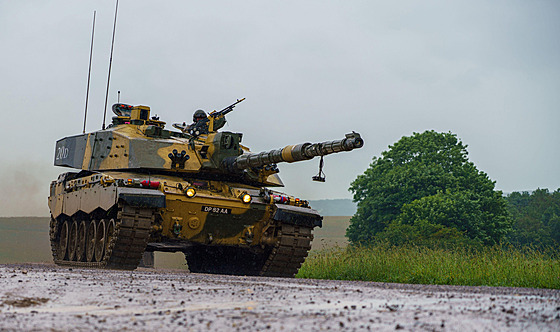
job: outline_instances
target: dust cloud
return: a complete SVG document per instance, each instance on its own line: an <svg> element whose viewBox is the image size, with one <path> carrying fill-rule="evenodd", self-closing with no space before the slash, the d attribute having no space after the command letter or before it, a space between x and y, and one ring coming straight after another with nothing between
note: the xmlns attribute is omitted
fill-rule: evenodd
<svg viewBox="0 0 560 332"><path fill-rule="evenodd" d="M0 216L4 217L17 216L48 216L49 212L47 203L49 184L55 178L50 173L54 173L52 168L39 163L25 162L22 166L18 165L0 165Z"/></svg>

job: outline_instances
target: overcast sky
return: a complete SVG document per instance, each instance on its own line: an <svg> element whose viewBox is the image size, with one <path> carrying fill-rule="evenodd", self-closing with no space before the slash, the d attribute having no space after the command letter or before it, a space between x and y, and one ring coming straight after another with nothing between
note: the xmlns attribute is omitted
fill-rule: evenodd
<svg viewBox="0 0 560 332"><path fill-rule="evenodd" d="M506 192L560 187L560 2L554 1L158 1L120 0L108 105L116 102L118 89L123 103L147 105L167 123L190 121L193 111L199 108L209 111L222 108L242 97L248 98L229 115L225 130L244 133L243 143L258 152L291 144L339 139L352 130L361 133L366 143L362 149L325 157L326 184L310 181L317 172L319 160L279 165L286 192L307 199L350 198L349 183L366 170L372 159L401 137L431 129L455 133L468 147L470 159L496 183L496 188ZM68 169L53 167L55 140L82 132L93 10L97 12L87 132L101 129L115 1L14 1L0 0L0 107L2 114L0 133L0 216L48 215L47 200L49 182Z"/></svg>

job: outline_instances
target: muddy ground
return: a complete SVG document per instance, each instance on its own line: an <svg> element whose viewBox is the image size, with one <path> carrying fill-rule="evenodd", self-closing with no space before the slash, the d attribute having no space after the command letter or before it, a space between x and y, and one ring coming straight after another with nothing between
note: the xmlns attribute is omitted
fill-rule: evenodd
<svg viewBox="0 0 560 332"><path fill-rule="evenodd" d="M0 330L183 330L187 331L234 330L262 331L337 330L359 331L370 330L456 331L560 331L560 290L385 284L381 283L248 277L194 274L179 270L140 269L132 272L67 268L46 264L0 265Z"/></svg>

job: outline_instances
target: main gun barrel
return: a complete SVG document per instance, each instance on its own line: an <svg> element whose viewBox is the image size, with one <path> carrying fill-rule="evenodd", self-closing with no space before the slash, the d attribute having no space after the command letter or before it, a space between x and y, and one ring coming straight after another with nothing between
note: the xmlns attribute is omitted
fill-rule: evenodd
<svg viewBox="0 0 560 332"><path fill-rule="evenodd" d="M283 162L294 162L312 159L317 156L321 156L344 151L350 151L354 149L361 148L364 144L363 140L358 133L353 132L345 135L346 137L340 140L329 141L320 143L305 143L294 145L289 145L283 148L257 153L250 153L241 155L237 157L226 160L226 167L231 170L240 170L263 166Z"/></svg>

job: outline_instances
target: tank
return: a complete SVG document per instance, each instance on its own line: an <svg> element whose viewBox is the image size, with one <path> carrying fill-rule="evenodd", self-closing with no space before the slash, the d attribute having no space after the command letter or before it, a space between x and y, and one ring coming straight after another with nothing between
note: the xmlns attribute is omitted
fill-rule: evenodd
<svg viewBox="0 0 560 332"><path fill-rule="evenodd" d="M254 154L241 143L243 134L219 130L226 122L225 117L242 99L220 111L215 111L191 124L173 124L174 130L165 129L165 123L150 114L150 107L114 104L112 122L106 129L63 138L56 142L54 165L76 169L59 175L50 185L49 206L51 214L50 239L53 259L56 264L66 266L134 270L144 255L155 251L184 253L189 271L199 273L294 277L311 248L313 228L322 226L322 216L305 201L276 190L284 185L278 175L278 163L303 161L318 157L330 154L361 148L364 142L358 133L353 132L338 140L316 143L303 143ZM321 170L315 180L324 181Z"/></svg>

